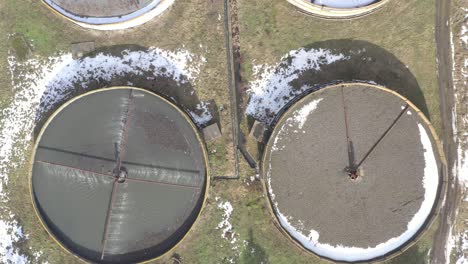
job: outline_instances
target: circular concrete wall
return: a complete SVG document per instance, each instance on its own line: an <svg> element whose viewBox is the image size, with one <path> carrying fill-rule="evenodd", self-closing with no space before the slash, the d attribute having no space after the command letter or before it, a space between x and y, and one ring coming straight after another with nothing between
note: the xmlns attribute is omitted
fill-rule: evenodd
<svg viewBox="0 0 468 264"><path fill-rule="evenodd" d="M286 0L304 12L311 15L324 18L350 18L359 17L370 13L382 7L388 0Z"/></svg>
<svg viewBox="0 0 468 264"><path fill-rule="evenodd" d="M328 87L307 96L289 108L278 122L268 142L263 161L263 170L265 185L275 217L290 237L302 247L320 256L336 261L368 261L387 256L409 243L427 224L435 210L442 182L440 173L442 165L438 142L430 125L418 109L405 99L388 90L365 84L348 84Z"/></svg>
<svg viewBox="0 0 468 264"><path fill-rule="evenodd" d="M205 199L208 180L205 149L196 129L187 115L163 98L141 89L123 87L99 90L75 98L59 109L46 124L39 135L34 154L30 188L34 206L43 225L59 244L72 253L94 263L134 263L149 260L164 255L183 239L197 218Z"/></svg>
<svg viewBox="0 0 468 264"><path fill-rule="evenodd" d="M100 30L114 30L130 28L140 25L147 22L167 9L176 0L86 0L42 0L47 6L55 12L83 27Z"/></svg>

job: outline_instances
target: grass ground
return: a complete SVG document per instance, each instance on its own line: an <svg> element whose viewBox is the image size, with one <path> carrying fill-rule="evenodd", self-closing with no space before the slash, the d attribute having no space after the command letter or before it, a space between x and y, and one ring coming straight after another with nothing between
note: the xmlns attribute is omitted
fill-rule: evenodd
<svg viewBox="0 0 468 264"><path fill-rule="evenodd" d="M217 18L223 15L222 1L195 0L178 2L161 17L136 29L119 32L99 32L84 30L50 12L38 0L0 0L0 95L0 107L5 107L12 98L11 83L6 62L7 50L13 50L19 56L50 56L69 49L70 43L94 40L98 48L108 49L117 45L136 44L144 47L153 46L166 49L186 48L193 53L203 55L208 61L193 87L201 100L214 99L218 107L225 106L226 110L220 113L223 138L209 145L210 161L216 175L230 174L233 170L229 148L231 141L229 117L229 106L224 43L223 22ZM299 13L284 0L238 0L242 62L242 78L247 81L252 78L252 64L274 64L290 50L324 41L339 39L363 40L376 45L392 54L409 69L423 92L429 115L436 128L440 131L440 124L435 65L434 26L435 2L431 0L392 1L377 14L351 21L329 21L312 18ZM229 263L230 259L238 263L323 263L319 258L304 253L290 243L274 226L259 182L250 182L251 172L243 162L241 180L213 182L204 212L187 239L173 251L180 255L185 263ZM77 263L77 259L64 252L55 244L38 223L30 203L27 181L30 169L23 163L11 174L8 189L10 200L8 205L30 238L17 245L28 256L38 249L44 253L39 260L51 263ZM431 244L432 230L417 244L399 257L393 259L391 263L423 263ZM229 239L222 238L217 226L223 217L223 211L217 207L221 201L229 201L235 209L229 221L234 225ZM31 55L23 42L23 38L32 48ZM245 134L248 127L244 117L242 127ZM14 39L8 38L12 33L21 36ZM168 257L157 262L171 263ZM233 237L238 242L231 243Z"/></svg>

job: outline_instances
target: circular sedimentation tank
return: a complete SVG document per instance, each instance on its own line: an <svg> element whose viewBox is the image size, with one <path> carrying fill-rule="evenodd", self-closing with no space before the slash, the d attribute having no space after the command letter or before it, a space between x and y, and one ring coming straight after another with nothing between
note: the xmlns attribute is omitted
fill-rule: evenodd
<svg viewBox="0 0 468 264"><path fill-rule="evenodd" d="M359 17L370 13L382 7L388 0L286 0L304 12L308 14L324 18L348 18Z"/></svg>
<svg viewBox="0 0 468 264"><path fill-rule="evenodd" d="M83 27L101 30L112 30L123 29L137 26L147 22L167 9L176 0L87 0L41 0L51 9L65 18L74 22Z"/></svg>
<svg viewBox="0 0 468 264"><path fill-rule="evenodd" d="M165 99L142 89L122 87L94 91L75 98L56 111L41 130L35 148L30 184L32 201L39 218L46 229L61 246L76 256L94 263L135 263L157 258L168 252L184 238L196 220L204 203L209 179L207 171L205 148L195 126L187 115Z"/></svg>
<svg viewBox="0 0 468 264"><path fill-rule="evenodd" d="M331 86L308 95L290 107L279 119L268 142L263 160L263 175L267 192L274 217L290 239L299 246L320 256L335 261L353 262L368 261L390 257L396 252L404 249L421 234L437 211L439 194L442 187L442 168L444 160L437 138L430 124L421 112L407 100L394 92L378 86L357 83Z"/></svg>

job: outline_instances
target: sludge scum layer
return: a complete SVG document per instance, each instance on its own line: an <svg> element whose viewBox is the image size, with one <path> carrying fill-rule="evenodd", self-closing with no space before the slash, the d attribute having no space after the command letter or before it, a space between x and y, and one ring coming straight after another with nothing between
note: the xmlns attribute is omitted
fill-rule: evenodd
<svg viewBox="0 0 468 264"><path fill-rule="evenodd" d="M436 211L443 181L442 165L443 159L437 137L427 119L412 103L392 91L373 85L355 83L327 87L306 96L289 108L277 123L268 142L263 160L263 175L267 192L274 217L294 243L317 255L334 261L357 262L386 258L412 241L427 227Z"/></svg>

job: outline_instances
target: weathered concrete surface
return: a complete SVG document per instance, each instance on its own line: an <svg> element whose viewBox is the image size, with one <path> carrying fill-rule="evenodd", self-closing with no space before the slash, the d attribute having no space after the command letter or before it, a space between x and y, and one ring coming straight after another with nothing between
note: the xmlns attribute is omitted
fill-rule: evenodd
<svg viewBox="0 0 468 264"><path fill-rule="evenodd" d="M343 88L329 88L310 95L289 109L278 124L270 139L274 147L266 151L265 162L270 161L269 177L277 206L282 214L291 218L290 223L307 236L310 230L315 230L320 234L319 243L364 248L373 247L400 235L407 230L408 223L420 208L424 197L423 181L425 164L423 150L418 125L424 123L415 111L405 112L362 164L359 170L360 178L352 181L344 170L349 164L347 143L344 104L347 108L348 134L354 148L353 158L357 164L391 125L406 104L403 100L391 94L372 88L364 88L360 85ZM315 110L308 117L301 129L297 122L291 122L296 111L317 99L322 99Z"/></svg>
<svg viewBox="0 0 468 264"><path fill-rule="evenodd" d="M95 42L93 41L89 41L91 42L84 42L76 43L72 43L71 47L72 57L75 59L83 57L83 55L84 55L91 52L95 50Z"/></svg>
<svg viewBox="0 0 468 264"><path fill-rule="evenodd" d="M203 131L204 139L207 141L211 141L215 140L220 137L221 137L221 132L217 123L215 123L213 124L208 126L204 128L203 127Z"/></svg>
<svg viewBox="0 0 468 264"><path fill-rule="evenodd" d="M113 17L125 15L136 11L146 6L154 0L53 0L53 2L65 10L78 16L89 17Z"/></svg>
<svg viewBox="0 0 468 264"><path fill-rule="evenodd" d="M264 123L256 120L255 121L250 131L249 135L250 137L255 139L258 143L259 142L263 143L265 140L265 136L266 128Z"/></svg>

